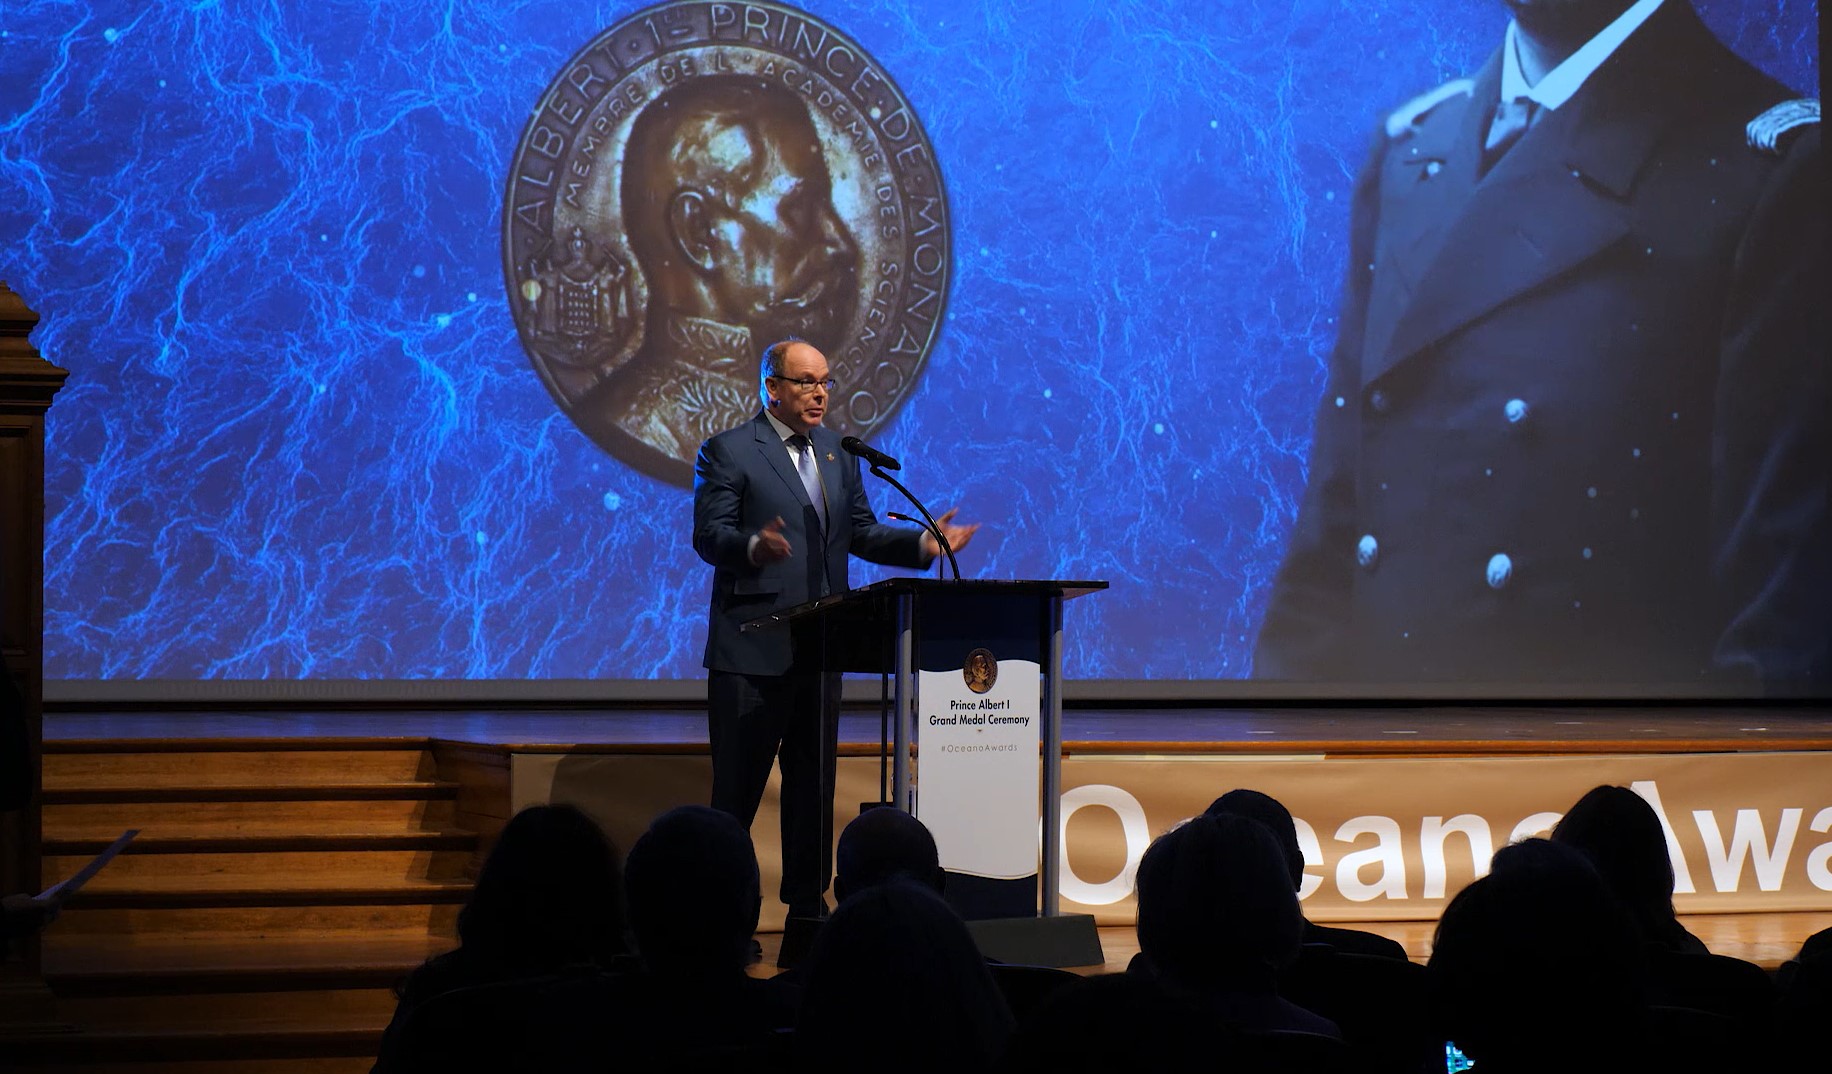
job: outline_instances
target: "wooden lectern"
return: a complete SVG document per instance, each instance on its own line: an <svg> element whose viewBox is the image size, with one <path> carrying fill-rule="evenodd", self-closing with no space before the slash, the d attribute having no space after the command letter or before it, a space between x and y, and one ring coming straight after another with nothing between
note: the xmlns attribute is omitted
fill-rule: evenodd
<svg viewBox="0 0 1832 1074"><path fill-rule="evenodd" d="M962 671L971 654L984 649L1001 659L1034 662L1038 669L1038 732L1042 766L1038 807L1040 834L1036 874L1018 879L991 879L949 871L947 896L965 918L985 954L1005 962L1059 966L1100 964L1103 959L1092 915L1059 913L1063 601L1108 587L1105 581L1021 580L947 580L895 577L749 621L744 630L790 630L796 671L876 673L889 677L892 733L892 806L921 816L918 680L924 672ZM949 864L952 849L938 833L944 868Z"/></svg>

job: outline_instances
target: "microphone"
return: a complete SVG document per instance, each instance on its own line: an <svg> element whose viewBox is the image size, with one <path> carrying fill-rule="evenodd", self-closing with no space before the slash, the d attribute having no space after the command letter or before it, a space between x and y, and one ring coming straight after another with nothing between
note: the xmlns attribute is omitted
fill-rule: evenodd
<svg viewBox="0 0 1832 1074"><path fill-rule="evenodd" d="M898 460L866 444L854 435L842 438L841 445L846 452L863 459L875 467L887 470L901 470Z"/></svg>

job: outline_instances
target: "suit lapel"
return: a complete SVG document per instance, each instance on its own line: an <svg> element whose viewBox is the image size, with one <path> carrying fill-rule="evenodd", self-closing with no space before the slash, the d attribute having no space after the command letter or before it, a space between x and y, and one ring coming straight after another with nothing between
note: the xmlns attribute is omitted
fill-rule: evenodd
<svg viewBox="0 0 1832 1074"><path fill-rule="evenodd" d="M1636 176L1678 110L1670 107L1674 87L1655 84L1661 28L1652 18L1566 105L1547 115L1478 183L1449 225L1383 347L1368 350L1362 376L1367 384L1459 329L1605 251L1629 234L1632 220L1627 201ZM1494 80L1482 80L1459 139L1454 168L1473 176L1498 90L1498 68ZM1669 2L1656 17L1683 6Z"/></svg>
<svg viewBox="0 0 1832 1074"><path fill-rule="evenodd" d="M757 447L766 464L776 472L796 499L805 506L812 507L798 473L790 463L788 448L766 416L760 414L754 423L756 432L755 437Z"/></svg>
<svg viewBox="0 0 1832 1074"><path fill-rule="evenodd" d="M1471 146L1471 138L1483 138L1485 118L1492 109L1477 102L1499 95L1499 51L1474 78L1474 87L1466 97L1439 105L1392 147L1390 162L1383 166L1383 188L1380 208L1381 242L1375 253L1376 267L1363 350L1370 365L1384 354L1402 314L1408 309L1452 225L1461 215L1475 190L1478 154Z"/></svg>

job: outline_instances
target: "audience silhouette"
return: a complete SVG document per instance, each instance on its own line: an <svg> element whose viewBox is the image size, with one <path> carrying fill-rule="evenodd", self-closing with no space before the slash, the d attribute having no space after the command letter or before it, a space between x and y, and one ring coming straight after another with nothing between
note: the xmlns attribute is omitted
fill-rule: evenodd
<svg viewBox="0 0 1832 1074"><path fill-rule="evenodd" d="M932 889L906 879L892 879L848 894L825 923L806 964L802 1008L795 1041L796 1069L898 1072L967 1072L991 1070L1003 1053L1012 1028L1012 1015L962 920Z"/></svg>
<svg viewBox="0 0 1832 1074"><path fill-rule="evenodd" d="M1208 807L1208 815L1233 814L1259 822L1273 835L1283 855L1293 889L1299 890L1303 884L1305 861L1298 839L1295 821L1288 809L1276 799L1257 790L1237 789L1223 794ZM1301 941L1305 944L1328 944L1342 952L1403 960L1407 958L1404 947L1396 941L1370 932L1317 925L1304 917Z"/></svg>
<svg viewBox="0 0 1832 1074"><path fill-rule="evenodd" d="M1145 853L1137 873L1137 928L1141 953L1165 989L1198 1001L1212 1016L1247 1031L1295 1031L1337 1036L1335 1024L1278 997L1275 975L1298 957L1303 921L1282 853L1270 832L1257 822L1229 814L1199 816L1157 838Z"/></svg>
<svg viewBox="0 0 1832 1074"><path fill-rule="evenodd" d="M1350 1066L1366 1074L1416 1074L1442 1070L1444 1059L1443 1041L1430 1024L1423 967L1408 962L1403 946L1393 940L1368 932L1320 925L1303 918L1302 943L1296 958L1280 971L1276 985L1280 996L1335 1023L1349 1048ZM1302 889L1305 862L1292 815L1282 803L1258 790L1235 789L1217 798L1207 811L1209 815L1235 815L1258 822L1271 833L1282 852L1293 891Z"/></svg>
<svg viewBox="0 0 1832 1074"><path fill-rule="evenodd" d="M858 893L888 882L910 882L942 896L946 877L933 836L922 822L912 815L896 809L880 807L865 811L842 830L836 854L835 896L842 902ZM1014 1018L1022 1018L1060 988L1077 980L1075 975L1065 970L1042 966L1003 963L988 957L987 965ZM798 977L793 969L783 976Z"/></svg>
<svg viewBox="0 0 1832 1074"><path fill-rule="evenodd" d="M1775 989L1767 974L1752 963L1712 953L1677 920L1672 901L1675 878L1664 828L1657 813L1645 799L1626 787L1603 785L1589 791L1563 816L1550 839L1581 851L1635 922L1644 951L1648 998L1656 1018L1671 1021L1680 1017L1673 1009L1703 1013L1730 1023L1714 1032L1717 1037L1767 1038L1775 1003ZM1715 1019L1690 1016L1692 1026L1708 1025Z"/></svg>
<svg viewBox="0 0 1832 1074"><path fill-rule="evenodd" d="M836 899L843 901L852 894L901 876L940 894L945 887L945 874L939 863L938 849L931 833L916 816L895 808L880 807L866 810L848 824L841 833L835 855L836 871L834 887Z"/></svg>
<svg viewBox="0 0 1832 1074"><path fill-rule="evenodd" d="M1832 927L1808 937L1794 958L1783 964L1777 974L1778 996L1774 1021L1778 1069L1808 1071L1825 1064L1825 1027L1832 1022Z"/></svg>
<svg viewBox="0 0 1832 1074"><path fill-rule="evenodd" d="M1629 916L1584 857L1574 849L1541 838L1504 847L1494 855L1489 874L1472 882L1454 897L1441 915L1428 968L1432 994L1445 1031L1483 1074L1553 1070L1579 1072L1636 1069L1647 1036L1641 947Z"/></svg>
<svg viewBox="0 0 1832 1074"><path fill-rule="evenodd" d="M1139 955L1127 973L1087 977L985 960L965 923L941 896L945 881L934 839L917 818L891 808L869 809L842 831L836 855L838 905L799 970L766 979L749 973L762 896L750 835L726 813L697 805L656 817L621 865L598 825L570 806L531 807L506 825L459 920L460 947L421 966L405 982L375 1070L711 1071L1035 1072L1131 1069L1332 1074L1443 1074L1445 1040L1456 1042L1481 1074L1706 1072L1823 1067L1823 1027L1832 1016L1832 929L1811 938L1772 984L1757 966L1710 954L1674 916L1672 866L1660 817L1632 790L1604 785L1582 796L1548 838L1510 844L1443 911L1428 967L1412 964L1391 940L1307 922L1298 904L1304 869L1295 820L1279 801L1241 788L1152 842L1136 870Z"/></svg>
<svg viewBox="0 0 1832 1074"><path fill-rule="evenodd" d="M1675 878L1665 833L1658 816L1646 800L1626 787L1603 785L1586 792L1565 814L1551 833L1551 841L1575 848L1585 856L1637 924L1643 943L1677 952L1705 954L1709 949L1678 922L1672 900Z"/></svg>
<svg viewBox="0 0 1832 1074"><path fill-rule="evenodd" d="M680 807L658 817L632 847L624 867L631 926L642 971L619 982L617 1005L626 1062L644 1069L721 1070L780 1065L787 1042L782 1034L794 1025L797 995L785 981L752 979L746 972L762 903L758 866L749 832L726 812L698 805Z"/></svg>
<svg viewBox="0 0 1832 1074"><path fill-rule="evenodd" d="M434 1064L430 1050L445 1047L447 1018L436 1010L422 1016L414 1027L408 1023L433 1001L456 992L546 975L614 968L627 950L622 879L616 853L600 827L576 808L566 805L541 805L527 808L508 821L482 866L468 902L458 917L459 947L416 968L399 989L397 1011L385 1034L375 1071L421 1069ZM455 1011L462 1001L441 1005Z"/></svg>

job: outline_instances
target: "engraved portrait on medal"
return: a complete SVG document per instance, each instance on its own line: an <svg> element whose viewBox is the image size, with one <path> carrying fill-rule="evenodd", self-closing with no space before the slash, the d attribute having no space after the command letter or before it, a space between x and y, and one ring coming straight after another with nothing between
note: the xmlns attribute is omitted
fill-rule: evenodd
<svg viewBox="0 0 1832 1074"><path fill-rule="evenodd" d="M920 120L887 71L841 31L787 5L675 2L638 11L604 31L568 60L534 106L511 169L504 208L504 278L520 342L560 410L605 451L646 474L686 487L700 442L755 415L757 356L769 342L791 336L808 340L828 356L838 385L827 424L844 435L870 436L909 394L937 337L951 273L950 222L940 171Z"/></svg>
<svg viewBox="0 0 1832 1074"><path fill-rule="evenodd" d="M970 691L976 694L982 694L988 692L996 682L998 673L997 660L989 649L977 648L968 653L962 672L965 684Z"/></svg>

